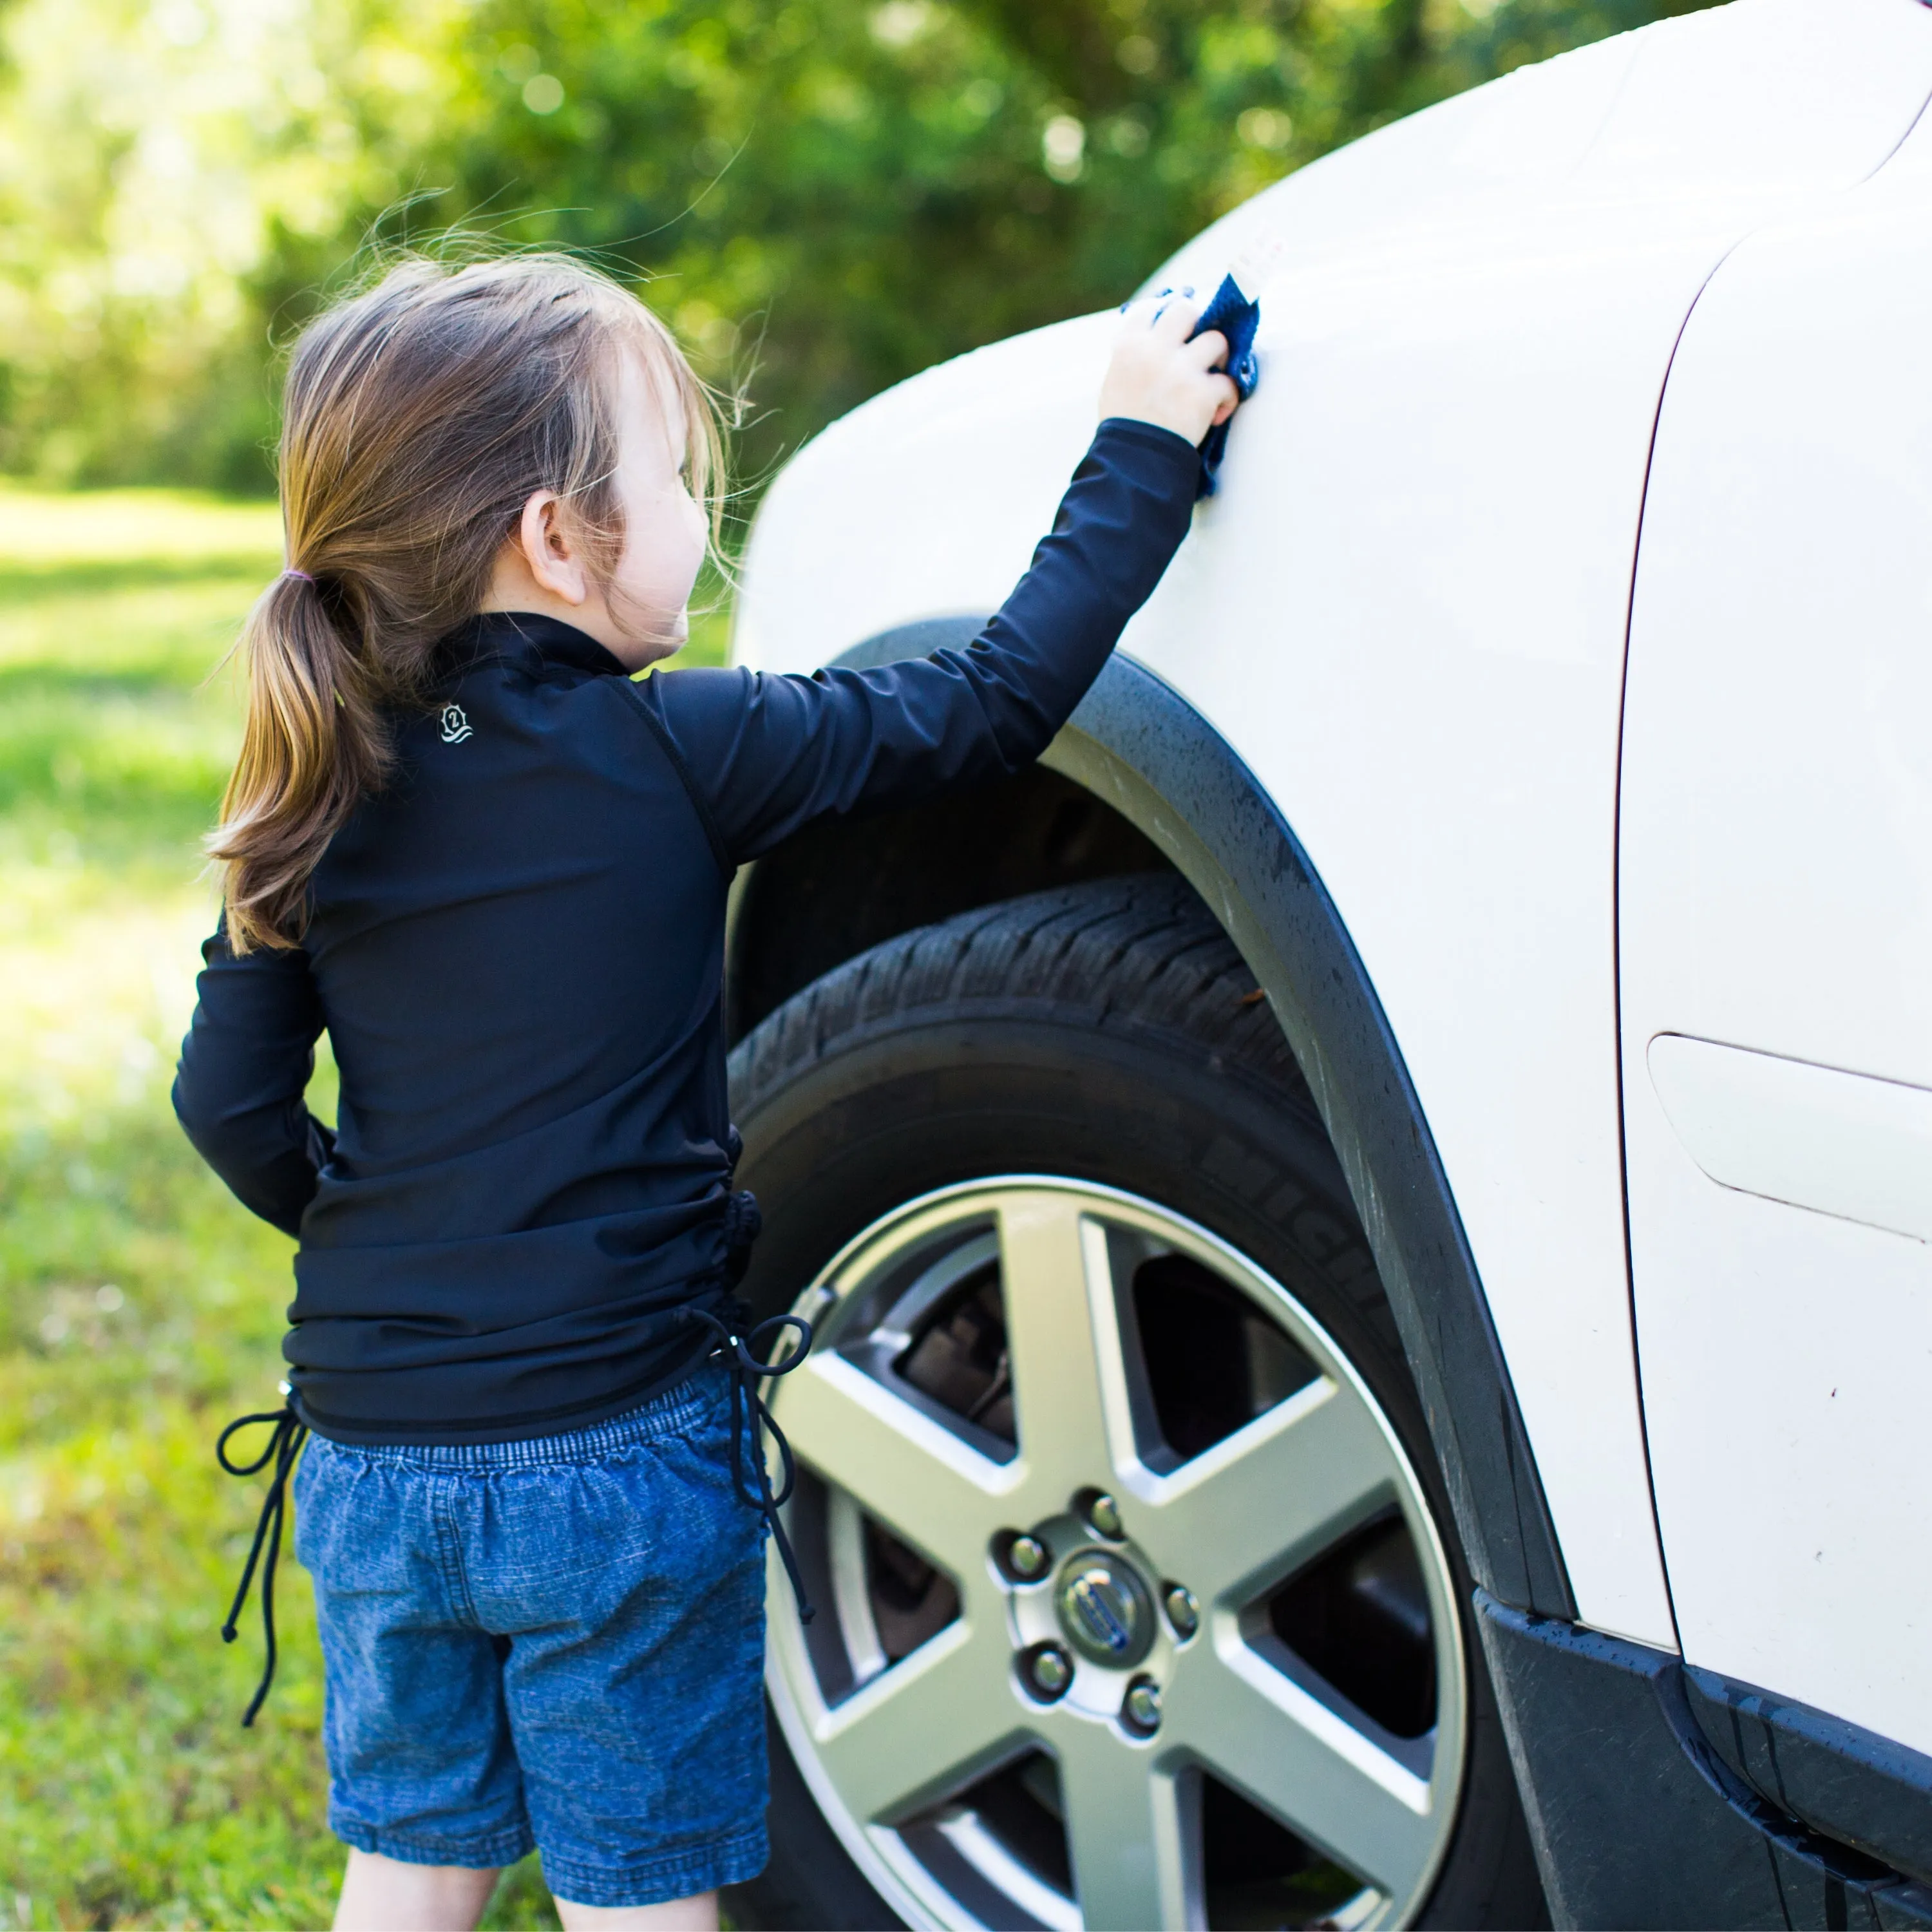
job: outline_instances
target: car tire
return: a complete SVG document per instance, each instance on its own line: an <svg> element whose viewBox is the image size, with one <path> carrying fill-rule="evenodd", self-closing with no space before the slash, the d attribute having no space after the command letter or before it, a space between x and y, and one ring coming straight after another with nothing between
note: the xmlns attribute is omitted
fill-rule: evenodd
<svg viewBox="0 0 1932 1932"><path fill-rule="evenodd" d="M1299 1068L1252 976L1201 899L1176 875L1151 874L1089 884L1001 903L892 940L828 974L764 1021L731 1055L731 1100L745 1144L740 1178L759 1197L764 1224L742 1291L760 1316L789 1309L854 1240L916 1202L999 1177L1034 1177L1124 1202L1121 1214L1166 1214L1278 1284L1401 1448L1429 1522L1460 1644L1459 1784L1424 1889L1366 1920L1462 1927L1546 1925L1546 1909L1471 1610L1472 1582L1389 1307L1346 1184ZM1042 1922L1019 1900L884 1880L850 1822L827 1816L825 1774L801 1764L774 1723L769 1869L731 1895L735 1923L777 1928ZM1232 1826L1216 1784L1192 1856L1203 1862L1188 1915L1226 1924L1326 1923L1324 1906L1297 1906L1293 1872L1249 1873L1268 1825ZM1344 1570L1318 1610L1266 1614L1293 1636L1296 1669L1312 1654L1343 1680L1352 1640L1300 1635L1328 1618L1340 1629L1370 1600ZM1179 1336L1222 1333L1210 1288L1193 1284L1204 1325ZM788 1598L772 1595L774 1628L795 1616ZM1167 1304L1134 1301L1143 1324ZM1162 1359L1193 1356L1162 1336Z"/></svg>

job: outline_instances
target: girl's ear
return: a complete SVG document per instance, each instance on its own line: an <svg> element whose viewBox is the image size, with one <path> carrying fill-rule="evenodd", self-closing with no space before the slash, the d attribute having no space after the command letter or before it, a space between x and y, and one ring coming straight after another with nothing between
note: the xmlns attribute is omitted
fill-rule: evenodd
<svg viewBox="0 0 1932 1932"><path fill-rule="evenodd" d="M534 492L524 504L515 542L536 584L571 606L580 606L586 602L591 586L582 544L562 500L553 491Z"/></svg>

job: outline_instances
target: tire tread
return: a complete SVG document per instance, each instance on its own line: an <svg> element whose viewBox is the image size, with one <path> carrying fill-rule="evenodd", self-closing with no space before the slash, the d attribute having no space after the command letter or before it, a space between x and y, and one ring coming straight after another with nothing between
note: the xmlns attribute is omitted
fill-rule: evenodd
<svg viewBox="0 0 1932 1932"><path fill-rule="evenodd" d="M896 1024L921 1011L996 1003L1006 1013L1019 1006L1079 1010L1088 1022L1104 1028L1157 1032L1266 1084L1306 1108L1312 1105L1300 1070L1250 970L1198 896L1177 874L1147 874L1056 889L986 907L886 941L826 974L753 1030L733 1054L734 1094L746 1111L807 1061L824 1057L860 1031Z"/></svg>

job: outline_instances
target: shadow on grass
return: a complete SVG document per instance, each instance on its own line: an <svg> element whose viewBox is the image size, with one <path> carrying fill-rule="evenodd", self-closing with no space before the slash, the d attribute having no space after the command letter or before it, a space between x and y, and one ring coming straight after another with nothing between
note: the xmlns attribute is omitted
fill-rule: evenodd
<svg viewBox="0 0 1932 1932"><path fill-rule="evenodd" d="M37 668L0 671L0 836L9 846L45 848L52 837L95 863L164 865L188 880L199 870L198 840L212 823L236 735L232 722L218 710L154 676L104 676Z"/></svg>

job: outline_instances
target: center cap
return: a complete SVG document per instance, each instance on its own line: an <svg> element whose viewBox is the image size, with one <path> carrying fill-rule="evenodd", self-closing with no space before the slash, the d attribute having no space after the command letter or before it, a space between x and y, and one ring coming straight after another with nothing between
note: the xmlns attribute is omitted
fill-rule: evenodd
<svg viewBox="0 0 1932 1932"><path fill-rule="evenodd" d="M1153 1601L1136 1573L1124 1561L1109 1552L1088 1549L1076 1552L1064 1565L1054 1595L1059 1622L1072 1648L1094 1662L1115 1669L1132 1668L1147 1654L1156 1633Z"/></svg>

